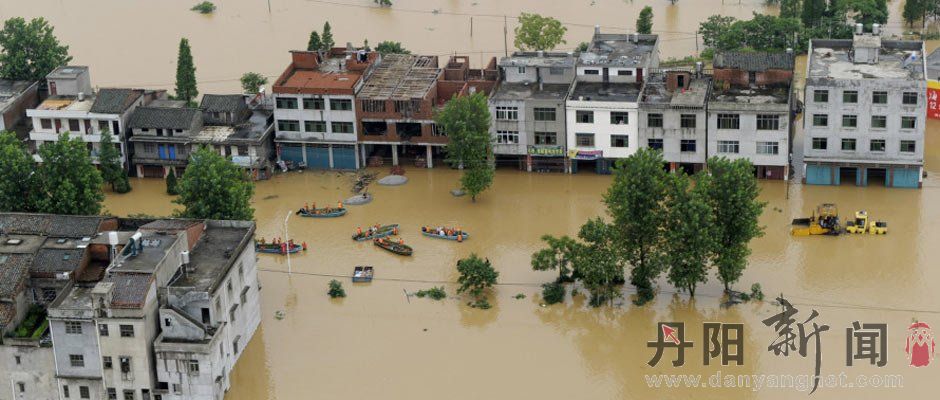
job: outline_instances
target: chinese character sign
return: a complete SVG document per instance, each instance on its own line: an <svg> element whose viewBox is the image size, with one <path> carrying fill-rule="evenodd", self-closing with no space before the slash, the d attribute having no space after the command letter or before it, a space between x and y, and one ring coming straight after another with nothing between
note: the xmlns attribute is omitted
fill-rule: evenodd
<svg viewBox="0 0 940 400"><path fill-rule="evenodd" d="M928 118L940 119L940 82L932 80L928 80L927 101L927 110Z"/></svg>

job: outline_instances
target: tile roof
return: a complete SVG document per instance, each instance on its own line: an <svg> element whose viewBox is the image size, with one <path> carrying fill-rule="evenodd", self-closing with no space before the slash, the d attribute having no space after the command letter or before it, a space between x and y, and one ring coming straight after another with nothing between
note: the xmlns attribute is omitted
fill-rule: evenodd
<svg viewBox="0 0 940 400"><path fill-rule="evenodd" d="M715 68L741 69L747 71L759 72L771 69L793 70L794 66L794 55L781 52L774 53L758 52L722 52L715 55L713 62Z"/></svg>
<svg viewBox="0 0 940 400"><path fill-rule="evenodd" d="M43 274L75 271L80 265L85 249L56 249L42 248L36 254L35 259L31 267L30 272Z"/></svg>
<svg viewBox="0 0 940 400"><path fill-rule="evenodd" d="M0 303L0 325L7 325L11 323L14 319L16 314L14 305L9 303Z"/></svg>
<svg viewBox="0 0 940 400"><path fill-rule="evenodd" d="M33 258L32 255L24 254L0 254L0 298L12 298L16 294L16 290L28 274L28 270Z"/></svg>
<svg viewBox="0 0 940 400"><path fill-rule="evenodd" d="M200 106L205 112L237 112L248 107L242 95L225 95L205 94L202 99Z"/></svg>
<svg viewBox="0 0 940 400"><path fill-rule="evenodd" d="M78 216L43 214L9 213L0 213L0 230L9 233L52 236L57 237L69 237L74 238L94 236L105 217L95 216Z"/></svg>
<svg viewBox="0 0 940 400"><path fill-rule="evenodd" d="M159 231L171 231L188 229L194 225L203 223L203 220L179 219L163 219L150 222L139 227L139 229Z"/></svg>
<svg viewBox="0 0 940 400"><path fill-rule="evenodd" d="M144 304L154 278L151 274L129 273L118 273L106 280L114 283L111 304L114 308L138 308Z"/></svg>
<svg viewBox="0 0 940 400"><path fill-rule="evenodd" d="M98 91L94 102L90 110L92 113L111 114L120 114L124 112L139 98L143 95L144 91L139 89L129 89L107 88Z"/></svg>
<svg viewBox="0 0 940 400"><path fill-rule="evenodd" d="M153 107L138 107L131 116L129 123L129 128L153 128L176 129L186 130L191 128L196 118L201 118L201 114L200 110L193 108L175 108Z"/></svg>

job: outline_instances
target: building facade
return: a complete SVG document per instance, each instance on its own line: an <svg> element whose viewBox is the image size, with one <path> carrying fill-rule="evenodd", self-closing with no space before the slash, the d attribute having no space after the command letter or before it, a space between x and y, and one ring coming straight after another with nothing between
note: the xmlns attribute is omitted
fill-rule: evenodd
<svg viewBox="0 0 940 400"><path fill-rule="evenodd" d="M711 88L711 78L704 75L700 63L694 71L672 71L653 73L646 79L640 100L639 117L639 146L661 150L668 169L674 171L681 169L691 174L702 169L706 162L707 138L708 138L706 105Z"/></svg>
<svg viewBox="0 0 940 400"><path fill-rule="evenodd" d="M35 81L20 81L0 79L0 132L5 131L13 131L15 127L22 119L25 115L27 109L34 108L38 103L38 92L39 82Z"/></svg>

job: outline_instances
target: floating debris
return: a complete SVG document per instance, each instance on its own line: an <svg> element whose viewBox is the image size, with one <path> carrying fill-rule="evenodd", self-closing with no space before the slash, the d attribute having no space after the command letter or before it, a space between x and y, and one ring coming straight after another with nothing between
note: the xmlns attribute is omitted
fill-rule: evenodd
<svg viewBox="0 0 940 400"><path fill-rule="evenodd" d="M280 320L284 319L286 315L283 311L279 310L274 313L275 319Z"/></svg>
<svg viewBox="0 0 940 400"><path fill-rule="evenodd" d="M262 198L262 200L270 200L279 198L279 195L275 195L277 194L273 195L269 195Z"/></svg>

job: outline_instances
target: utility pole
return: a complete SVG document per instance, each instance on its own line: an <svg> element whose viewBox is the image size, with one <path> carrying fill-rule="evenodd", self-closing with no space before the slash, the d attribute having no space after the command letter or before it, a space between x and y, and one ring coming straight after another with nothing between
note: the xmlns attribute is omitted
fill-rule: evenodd
<svg viewBox="0 0 940 400"><path fill-rule="evenodd" d="M471 15L470 20L470 36L472 39L473 33L473 18Z"/></svg>
<svg viewBox="0 0 940 400"><path fill-rule="evenodd" d="M290 243L288 231L288 223L289 219L293 212L289 211L288 212L284 222L285 236L285 241L288 245L287 258L288 270L289 276L292 275L292 270L290 254L291 249L290 248Z"/></svg>
<svg viewBox="0 0 940 400"><path fill-rule="evenodd" d="M696 55L698 55L700 54L699 49L698 35L698 31L696 31L695 34L695 41L696 51Z"/></svg>
<svg viewBox="0 0 940 400"><path fill-rule="evenodd" d="M504 14L504 52L506 57L508 57L508 25L507 18Z"/></svg>
<svg viewBox="0 0 940 400"><path fill-rule="evenodd" d="M267 2L269 14L271 13L271 0L267 0Z"/></svg>

